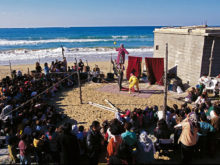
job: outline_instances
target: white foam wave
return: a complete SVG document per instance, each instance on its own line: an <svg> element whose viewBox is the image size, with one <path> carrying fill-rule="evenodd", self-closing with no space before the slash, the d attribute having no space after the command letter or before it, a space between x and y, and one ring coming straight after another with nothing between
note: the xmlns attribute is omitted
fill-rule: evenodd
<svg viewBox="0 0 220 165"><path fill-rule="evenodd" d="M7 64L10 59L12 63L16 64L21 63L19 64L34 63L40 59L42 63L43 62L48 62L52 61L56 59L62 59L62 55L61 48L53 48L49 49L30 50L26 49L19 49L3 51L0 51L0 64ZM117 56L117 52L112 48L108 48L100 47L98 48L64 48L65 50L65 55L69 61L74 61L74 58L79 58L86 59L92 61L108 60L111 56L115 57ZM151 47L145 47L143 48L127 49L130 55L133 56L143 56L141 57L148 56L152 56L153 52L153 48Z"/></svg>
<svg viewBox="0 0 220 165"><path fill-rule="evenodd" d="M128 36L112 36L113 39L121 39L119 38L125 39L130 37Z"/></svg>
<svg viewBox="0 0 220 165"><path fill-rule="evenodd" d="M0 46L4 46L21 45L34 45L48 43L74 43L75 41L75 43L79 42L77 43L86 42L101 42L114 41L110 39L49 39L47 40L0 40Z"/></svg>
<svg viewBox="0 0 220 165"><path fill-rule="evenodd" d="M145 41L153 41L153 38L130 38L127 36L112 36L112 39L61 39L63 38L57 39L52 39L42 40L44 39L36 40L9 40L1 39L0 42L0 46L5 46L28 45L36 45L40 44L55 43L78 43L95 42L105 42L122 41L134 41L138 40Z"/></svg>

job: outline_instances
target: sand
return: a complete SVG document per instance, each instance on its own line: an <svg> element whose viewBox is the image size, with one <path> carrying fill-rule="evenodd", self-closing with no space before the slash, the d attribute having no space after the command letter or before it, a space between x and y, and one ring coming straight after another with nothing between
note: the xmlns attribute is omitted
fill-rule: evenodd
<svg viewBox="0 0 220 165"><path fill-rule="evenodd" d="M102 122L105 120L110 120L114 118L115 114L112 112L95 107L88 104L89 101L107 106L110 106L103 99L107 99L113 103L114 105L122 110L128 109L132 111L135 107L145 109L146 106L151 106L156 105L160 106L163 105L163 94L154 94L147 98L142 98L131 95L123 95L119 93L100 92L100 91L96 90L108 84L104 83L99 84L90 82L83 85L82 92L83 103L81 106L79 99L79 88L71 89L66 89L60 92L52 99L52 103L55 105L58 110L62 110L67 115L69 119L78 121L78 125L83 125L87 130L93 121L96 120ZM105 74L110 71L110 62L93 62L89 63L89 64L92 69L96 63ZM24 73L28 71L28 67L30 71L34 69L34 65L16 65L11 67L13 68L11 69L20 70ZM8 66L0 66L0 78L4 77L10 73ZM168 99L168 105L172 106L174 103L180 105L179 102L172 99ZM74 63L69 63L70 67Z"/></svg>
<svg viewBox="0 0 220 165"><path fill-rule="evenodd" d="M76 120L87 128L89 127L92 122L92 121L97 120L101 122L105 120L110 120L114 118L114 113L109 111L100 109L101 108L94 107L88 104L89 101L107 106L110 106L103 99L107 99L113 103L114 105L122 110L128 109L133 110L135 107L145 109L147 105L150 106L156 105L160 106L163 105L163 94L158 94L152 95L148 98L142 98L124 95L117 94L113 94L106 92L100 92L96 90L96 89L108 84L100 84L90 83L82 87L83 103L85 104L81 105L78 97L79 95L79 90L77 89L63 92L61 96L55 99L56 105L63 110L64 110L64 113L68 115L71 119L75 119ZM173 105L174 103L178 104L178 102L177 101L169 100L167 105Z"/></svg>

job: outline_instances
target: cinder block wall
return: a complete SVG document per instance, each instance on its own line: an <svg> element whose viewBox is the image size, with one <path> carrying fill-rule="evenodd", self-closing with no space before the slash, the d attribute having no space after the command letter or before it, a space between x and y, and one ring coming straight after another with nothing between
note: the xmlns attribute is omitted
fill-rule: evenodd
<svg viewBox="0 0 220 165"><path fill-rule="evenodd" d="M211 51L214 37L205 37L205 41L203 53L203 58L202 63L201 74L204 75L208 75L209 71L209 67L210 61ZM220 42L220 38L218 37L215 38L215 43L213 51L213 58L211 71L211 75L212 77L216 77L220 72Z"/></svg>
<svg viewBox="0 0 220 165"><path fill-rule="evenodd" d="M199 77L200 79L201 73L202 61L206 60L202 58L203 54L205 40L205 36L193 35L181 34L177 34L161 33L155 32L154 39L154 57L163 57L165 58L166 47L166 43L168 43L168 68L170 69L176 66L177 64L177 76L181 78L185 84L186 83L189 82L190 85L196 85L198 82Z"/></svg>

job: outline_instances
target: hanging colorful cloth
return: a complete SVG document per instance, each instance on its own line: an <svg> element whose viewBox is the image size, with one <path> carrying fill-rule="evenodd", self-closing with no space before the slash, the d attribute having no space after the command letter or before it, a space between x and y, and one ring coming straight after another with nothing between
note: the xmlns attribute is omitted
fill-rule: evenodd
<svg viewBox="0 0 220 165"><path fill-rule="evenodd" d="M154 58L146 57L145 59L146 67L148 71L148 80L149 80L151 84L153 84L157 83L159 85L163 85L163 81L164 69L164 58Z"/></svg>

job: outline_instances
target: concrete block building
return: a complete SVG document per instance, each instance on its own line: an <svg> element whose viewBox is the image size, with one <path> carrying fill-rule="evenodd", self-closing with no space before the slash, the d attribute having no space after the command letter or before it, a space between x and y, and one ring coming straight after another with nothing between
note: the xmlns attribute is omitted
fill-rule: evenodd
<svg viewBox="0 0 220 165"><path fill-rule="evenodd" d="M176 68L176 72L178 77L182 79L184 83L189 83L190 85L194 85L198 83L198 80L201 76L210 74L211 77L214 77L220 74L220 27L195 26L190 27L167 27L155 29L154 34L154 57L165 57L166 49L166 43L168 43L168 69Z"/></svg>

